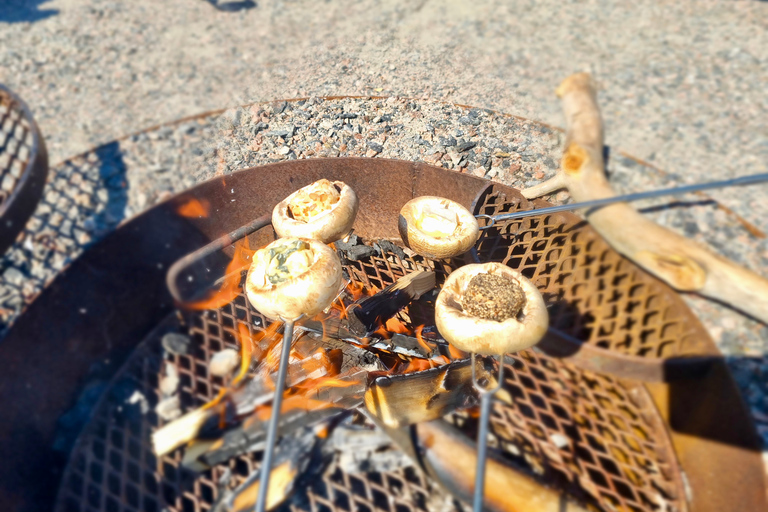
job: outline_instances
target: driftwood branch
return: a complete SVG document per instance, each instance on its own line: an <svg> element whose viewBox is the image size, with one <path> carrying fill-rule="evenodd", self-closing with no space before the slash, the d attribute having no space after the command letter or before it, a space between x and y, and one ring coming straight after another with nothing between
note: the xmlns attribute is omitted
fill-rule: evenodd
<svg viewBox="0 0 768 512"><path fill-rule="evenodd" d="M693 242L650 221L626 203L619 203L587 212L586 216L593 228L617 251L678 290L697 293L732 306L763 322L768 323L768 279L749 271ZM603 156L603 125L596 99L596 92L589 74L581 73L568 77L556 91L561 100L567 124L566 145L558 175L574 200L578 202L616 196L606 179Z"/></svg>
<svg viewBox="0 0 768 512"><path fill-rule="evenodd" d="M523 196L527 199L534 199L551 193L566 187L566 184L562 174L558 173L553 177L543 182L528 188L521 191Z"/></svg>

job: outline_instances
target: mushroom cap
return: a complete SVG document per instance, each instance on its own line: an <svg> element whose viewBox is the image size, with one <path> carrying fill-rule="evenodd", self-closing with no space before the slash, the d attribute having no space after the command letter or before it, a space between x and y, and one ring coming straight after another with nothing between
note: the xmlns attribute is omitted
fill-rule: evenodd
<svg viewBox="0 0 768 512"><path fill-rule="evenodd" d="M269 250L278 244L289 243L294 239L278 239L254 254L251 266L246 277L245 292L250 302L260 313L273 320L292 320L304 315L311 317L328 307L339 292L342 279L342 267L338 257L332 249L320 241L307 239L299 239L308 244L312 254L312 262L309 268L302 273L276 284L272 284L267 277L266 273L270 261Z"/></svg>
<svg viewBox="0 0 768 512"><path fill-rule="evenodd" d="M358 209L358 199L353 189L341 181L334 181L330 183L338 189L341 197L331 208L313 218L308 223L294 219L289 210L289 204L306 189L313 186L316 182L296 191L275 206L272 216L272 223L276 233L282 238L293 237L319 240L325 243L331 243L344 237L352 228Z"/></svg>
<svg viewBox="0 0 768 512"><path fill-rule="evenodd" d="M531 347L542 339L548 328L549 318L545 303L538 289L523 275L501 263L492 263L466 265L454 271L448 276L436 301L435 311L436 328L447 341L460 350L485 355L499 355L518 351ZM483 273L496 274L515 280L525 293L526 301L519 315L502 321L488 320L471 316L464 312L461 306L462 294L474 276Z"/></svg>
<svg viewBox="0 0 768 512"><path fill-rule="evenodd" d="M434 259L450 258L467 252L475 243L479 237L479 225L474 216L463 206L449 199L433 196L420 196L409 201L401 208L398 224L399 232L404 244L420 255ZM419 227L419 223L424 211L429 208L448 209L456 215L458 224L454 232L446 236L437 237L427 233Z"/></svg>

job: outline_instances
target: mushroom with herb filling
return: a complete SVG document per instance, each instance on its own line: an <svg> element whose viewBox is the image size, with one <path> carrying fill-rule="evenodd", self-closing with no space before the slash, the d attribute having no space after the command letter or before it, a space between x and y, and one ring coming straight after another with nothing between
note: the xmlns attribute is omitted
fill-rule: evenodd
<svg viewBox="0 0 768 512"><path fill-rule="evenodd" d="M351 230L358 208L358 199L352 188L340 181L332 182L326 179L322 179L296 191L275 206L272 216L272 223L276 233L281 237L295 237L319 240L326 244L342 239Z"/></svg>
<svg viewBox="0 0 768 512"><path fill-rule="evenodd" d="M404 205L400 213L398 226L401 238L406 245L420 255L435 259L447 258L463 254L473 246L479 237L479 226L477 220L466 208L455 202L444 198L432 196L421 196L411 200Z"/></svg>
<svg viewBox="0 0 768 512"><path fill-rule="evenodd" d="M295 238L277 239L255 253L245 282L245 292L252 305L260 312L269 318L289 320L296 319L303 315L312 316L329 306L339 291L342 278L341 264L335 252L321 241Z"/></svg>
<svg viewBox="0 0 768 512"><path fill-rule="evenodd" d="M549 319L545 304L538 290L527 278L503 264L493 262L484 264L473 264L460 267L448 276L437 299L435 309L435 319L438 330L443 337L458 349L468 352L486 355L499 355L525 349L537 343L546 333Z"/></svg>

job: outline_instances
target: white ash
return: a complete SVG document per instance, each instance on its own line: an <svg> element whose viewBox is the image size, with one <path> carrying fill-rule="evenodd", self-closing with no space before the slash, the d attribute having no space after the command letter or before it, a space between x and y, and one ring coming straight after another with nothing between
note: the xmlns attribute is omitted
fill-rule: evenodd
<svg viewBox="0 0 768 512"><path fill-rule="evenodd" d="M126 403L134 405L135 404L139 404L140 410L142 414L146 414L149 410L149 403L147 399L140 391L136 390L126 401Z"/></svg>
<svg viewBox="0 0 768 512"><path fill-rule="evenodd" d="M212 375L219 377L224 377L231 374L234 369L238 366L240 357L236 350L227 348L215 353L212 357L209 363L209 370Z"/></svg>
<svg viewBox="0 0 768 512"><path fill-rule="evenodd" d="M155 412L157 413L158 417L165 421L171 421L181 416L182 415L180 399L178 395L174 395L160 401L155 408Z"/></svg>
<svg viewBox="0 0 768 512"><path fill-rule="evenodd" d="M165 376L160 380L159 387L163 395L167 397L173 395L177 389L180 381L177 369L174 364L166 361L165 368Z"/></svg>

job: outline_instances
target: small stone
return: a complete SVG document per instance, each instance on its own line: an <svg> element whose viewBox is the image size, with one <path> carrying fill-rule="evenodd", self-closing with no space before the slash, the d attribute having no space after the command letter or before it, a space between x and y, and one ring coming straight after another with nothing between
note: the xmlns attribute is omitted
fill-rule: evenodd
<svg viewBox="0 0 768 512"><path fill-rule="evenodd" d="M179 333L175 333L171 332L166 334L162 337L161 343L164 349L169 353L180 355L188 354L191 343L191 340L189 336Z"/></svg>
<svg viewBox="0 0 768 512"><path fill-rule="evenodd" d="M155 409L156 414L164 421L170 421L181 416L180 399L178 395L173 396L163 400L158 403Z"/></svg>
<svg viewBox="0 0 768 512"><path fill-rule="evenodd" d="M290 148L287 146L280 146L282 147L278 148L277 153L281 155L286 155L290 152Z"/></svg>
<svg viewBox="0 0 768 512"><path fill-rule="evenodd" d="M223 377L229 375L237 366L239 362L239 355L237 351L233 349L224 349L214 354L209 364L210 373L215 376Z"/></svg>
<svg viewBox="0 0 768 512"><path fill-rule="evenodd" d="M19 287L23 284L25 277L23 273L18 269L13 267L9 267L3 274L3 279L9 284L13 286Z"/></svg>
<svg viewBox="0 0 768 512"><path fill-rule="evenodd" d="M368 148L376 153L381 153L383 149L382 145L378 143L373 141L369 141L367 144Z"/></svg>
<svg viewBox="0 0 768 512"><path fill-rule="evenodd" d="M478 144L475 142L470 141L466 141L461 143L459 143L457 148L459 152L463 152L473 148Z"/></svg>
<svg viewBox="0 0 768 512"><path fill-rule="evenodd" d="M446 137L439 137L439 142L441 146L448 147L456 146L457 142L455 138L454 138L450 136Z"/></svg>

